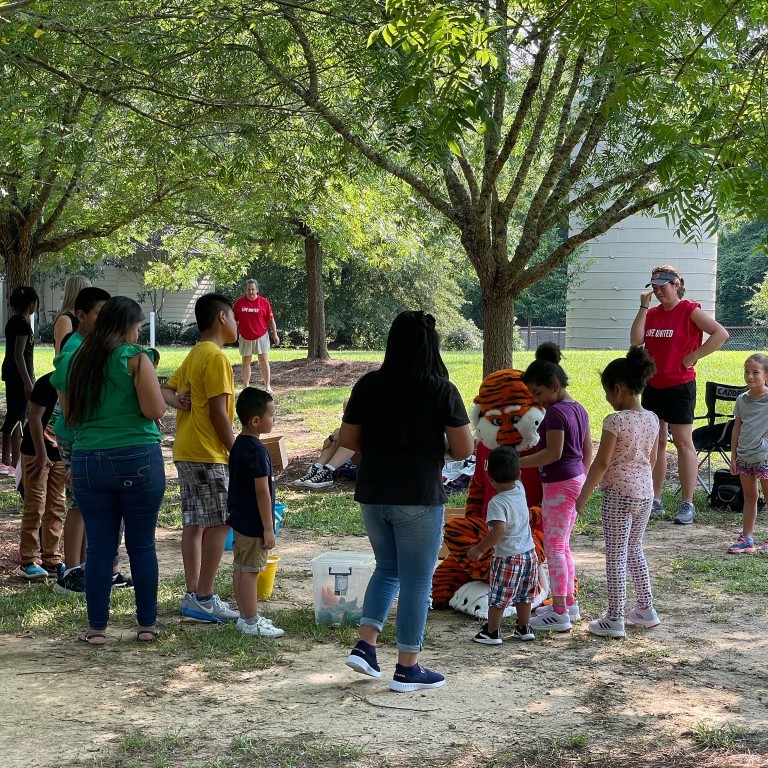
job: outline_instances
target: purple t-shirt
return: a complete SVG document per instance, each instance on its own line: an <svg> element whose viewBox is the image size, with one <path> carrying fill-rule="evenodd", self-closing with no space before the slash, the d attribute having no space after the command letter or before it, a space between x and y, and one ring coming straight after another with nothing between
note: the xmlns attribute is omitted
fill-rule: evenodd
<svg viewBox="0 0 768 768"><path fill-rule="evenodd" d="M560 460L539 468L542 483L560 482L584 474L583 447L588 428L588 415L582 405L574 401L561 401L547 408L544 419L539 429L541 438L539 446L540 450L546 447L546 431L562 431L564 435L563 451Z"/></svg>

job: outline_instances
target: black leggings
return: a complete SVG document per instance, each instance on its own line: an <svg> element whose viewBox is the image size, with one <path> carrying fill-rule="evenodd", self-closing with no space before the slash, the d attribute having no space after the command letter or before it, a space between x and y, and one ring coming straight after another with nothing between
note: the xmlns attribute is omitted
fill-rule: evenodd
<svg viewBox="0 0 768 768"><path fill-rule="evenodd" d="M27 417L29 401L25 393L23 383L20 378L14 378L5 382L6 394L6 405L7 409L5 419L0 430L5 435L11 435L16 428L22 429Z"/></svg>

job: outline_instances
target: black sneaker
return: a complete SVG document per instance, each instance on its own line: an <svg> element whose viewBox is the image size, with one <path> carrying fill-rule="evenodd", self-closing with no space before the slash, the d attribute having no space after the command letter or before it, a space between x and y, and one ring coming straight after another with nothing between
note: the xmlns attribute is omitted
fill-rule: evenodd
<svg viewBox="0 0 768 768"><path fill-rule="evenodd" d="M114 574L112 578L112 589L132 589L134 586L133 582L131 578L123 576L119 571L118 573Z"/></svg>
<svg viewBox="0 0 768 768"><path fill-rule="evenodd" d="M411 667L405 667L396 663L396 670L390 685L390 689L399 692L412 692L420 690L437 688L442 687L445 683L445 679L443 675L434 671L422 667L418 664Z"/></svg>
<svg viewBox="0 0 768 768"><path fill-rule="evenodd" d="M360 640L351 651L345 662L347 666L359 673L372 677L377 678L381 677L381 671L377 661L375 647L373 651L369 650L372 646Z"/></svg>
<svg viewBox="0 0 768 768"><path fill-rule="evenodd" d="M304 482L304 487L318 489L329 487L333 485L333 471L325 466L320 469L319 467L313 476Z"/></svg>
<svg viewBox="0 0 768 768"><path fill-rule="evenodd" d="M295 487L304 487L308 481L312 479L317 472L318 472L319 468L313 464L309 468L307 472L301 477L297 479L291 484Z"/></svg>
<svg viewBox="0 0 768 768"><path fill-rule="evenodd" d="M515 640L524 641L532 641L535 639L535 635L529 625L516 625L510 637Z"/></svg>
<svg viewBox="0 0 768 768"><path fill-rule="evenodd" d="M487 645L497 645L503 642L500 628L492 632L488 628L487 622L478 633L473 638L474 642Z"/></svg>
<svg viewBox="0 0 768 768"><path fill-rule="evenodd" d="M82 567L78 566L69 571L62 577L58 578L53 587L53 591L62 594L74 594L76 595L85 594L84 577L84 571Z"/></svg>

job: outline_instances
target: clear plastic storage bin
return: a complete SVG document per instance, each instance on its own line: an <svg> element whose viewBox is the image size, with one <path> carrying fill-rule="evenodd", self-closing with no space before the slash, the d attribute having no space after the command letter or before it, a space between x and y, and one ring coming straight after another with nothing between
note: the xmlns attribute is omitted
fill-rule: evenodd
<svg viewBox="0 0 768 768"><path fill-rule="evenodd" d="M343 625L358 626L361 618L365 592L375 567L375 559L373 553L330 551L311 559L314 594L315 617L318 624Z"/></svg>

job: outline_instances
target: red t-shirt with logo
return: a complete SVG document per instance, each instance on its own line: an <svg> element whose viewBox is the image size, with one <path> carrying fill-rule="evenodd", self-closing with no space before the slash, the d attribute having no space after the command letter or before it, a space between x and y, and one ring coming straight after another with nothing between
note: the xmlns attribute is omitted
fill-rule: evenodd
<svg viewBox="0 0 768 768"><path fill-rule="evenodd" d="M703 331L691 321L691 314L702 305L682 299L673 309L667 311L661 306L655 306L647 312L644 340L646 349L656 365L656 373L649 379L648 384L657 389L670 387L687 383L695 379L696 373L694 368L684 368L682 362L684 357L702 345Z"/></svg>
<svg viewBox="0 0 768 768"><path fill-rule="evenodd" d="M252 341L261 338L267 331L269 321L273 319L273 314L269 301L260 294L252 301L246 296L242 296L236 300L233 309L238 326L239 333L242 338Z"/></svg>

